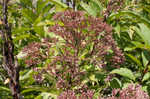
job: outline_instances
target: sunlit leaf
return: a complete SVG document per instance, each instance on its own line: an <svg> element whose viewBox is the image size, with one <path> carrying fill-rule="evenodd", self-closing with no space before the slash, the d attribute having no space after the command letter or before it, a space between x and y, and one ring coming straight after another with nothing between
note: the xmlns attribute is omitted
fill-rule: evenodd
<svg viewBox="0 0 150 99"><path fill-rule="evenodd" d="M53 98L51 99L57 99L57 95L50 93L46 92L42 92L40 95L35 98L36 99L41 99L41 98L38 97L42 97L42 99L49 99Z"/></svg>
<svg viewBox="0 0 150 99"><path fill-rule="evenodd" d="M138 20L146 25L150 28L150 21L145 18L144 17L140 15L135 12L131 11L121 11L118 13L114 13L110 16L108 20L111 20L115 17L120 16L118 17L125 16L131 16L135 21L135 19Z"/></svg>
<svg viewBox="0 0 150 99"><path fill-rule="evenodd" d="M97 15L97 12L94 10L87 4L83 2L80 3L80 4L90 15L95 16Z"/></svg>
<svg viewBox="0 0 150 99"><path fill-rule="evenodd" d="M144 24L139 24L140 28L140 33L138 33L142 38L145 42L146 44L150 45L150 38L149 40L150 36L150 29Z"/></svg>
<svg viewBox="0 0 150 99"><path fill-rule="evenodd" d="M68 6L60 1L61 0L48 0L51 2L55 4L61 6L59 7L67 8Z"/></svg>
<svg viewBox="0 0 150 99"><path fill-rule="evenodd" d="M150 72L147 72L144 76L142 80L143 82L149 79L150 77Z"/></svg>
<svg viewBox="0 0 150 99"><path fill-rule="evenodd" d="M116 27L114 27L114 29L120 38L120 25L118 23Z"/></svg>
<svg viewBox="0 0 150 99"><path fill-rule="evenodd" d="M126 77L132 80L135 80L135 77L130 69L125 68L121 68L119 69L115 69L110 72L112 74L118 74L124 77Z"/></svg>
<svg viewBox="0 0 150 99"><path fill-rule="evenodd" d="M4 90L5 91L10 92L10 89L6 87L2 86L0 86L0 90Z"/></svg>
<svg viewBox="0 0 150 99"><path fill-rule="evenodd" d="M29 70L28 72L23 75L20 75L20 79L19 77L20 80L24 80L29 78L33 76L30 76L33 74L33 70Z"/></svg>

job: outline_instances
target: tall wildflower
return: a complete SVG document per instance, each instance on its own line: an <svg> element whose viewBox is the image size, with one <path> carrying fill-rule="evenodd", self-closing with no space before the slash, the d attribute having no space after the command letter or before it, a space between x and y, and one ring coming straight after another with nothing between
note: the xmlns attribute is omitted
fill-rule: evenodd
<svg viewBox="0 0 150 99"><path fill-rule="evenodd" d="M87 88L85 84L82 83L82 81L87 72L84 68L85 65L91 65L96 67L103 68L108 65L113 66L113 67L118 66L124 62L124 55L123 55L121 50L117 47L117 45L114 40L112 34L112 27L107 24L103 19L99 18L95 18L90 16L86 16L83 12L79 11L76 11L68 10L67 11L58 13L53 17L53 19L56 23L55 25L51 26L50 25L49 31L51 34L53 33L57 36L53 38L45 38L42 42L29 44L26 48L25 46L24 52L27 52L26 60L27 65L36 65L42 62L44 63L45 58L46 59L50 59L51 61L47 64L46 71L45 71L56 79L56 86L57 88L62 90L66 93L70 92L69 98L71 94L71 96L75 97L73 93L73 92L77 94L81 93L85 93L86 94L82 96L88 97L92 97L93 92ZM56 55L55 53L57 51L53 49L53 47L57 48L58 51ZM41 54L41 49L45 50ZM34 77L39 79L40 77ZM62 97L64 97L63 94ZM73 91L68 91L71 90Z"/></svg>
<svg viewBox="0 0 150 99"><path fill-rule="evenodd" d="M69 11L61 12L56 14L53 19L56 21L56 25L50 27L48 31L52 32L58 36L60 36L65 42L63 46L61 46L62 54L56 57L54 58L56 58L54 63L50 65L50 70L54 70L52 68L54 65L55 69L58 62L64 63L61 65L61 69L56 69L55 73L53 72L51 73L55 74L58 79L57 86L59 88L65 88L66 90L70 90L72 86L77 86L81 84L81 79L86 73L86 71L82 71L81 67L86 64L88 65L91 64L98 67L102 68L107 65L118 66L118 65L123 63L124 61L124 56L121 51L117 46L113 38L112 33L112 27L102 21L104 20L99 18L94 18L90 16L86 17L84 13L79 11L75 12L76 11L67 10ZM82 60L81 57L84 52L84 51L88 51L85 56ZM65 80L69 77L67 81ZM58 23L62 22L61 23L61 24Z"/></svg>

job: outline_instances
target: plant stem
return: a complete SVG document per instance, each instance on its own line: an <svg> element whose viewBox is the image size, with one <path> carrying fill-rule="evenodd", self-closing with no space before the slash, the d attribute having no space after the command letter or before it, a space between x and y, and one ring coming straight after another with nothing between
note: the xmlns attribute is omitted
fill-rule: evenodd
<svg viewBox="0 0 150 99"><path fill-rule="evenodd" d="M20 99L19 80L19 67L17 63L17 60L15 63L14 53L13 55L14 50L14 46L11 33L11 28L8 22L8 4L9 0L3 0L3 24L2 35L3 43L2 41L3 55L3 68L6 70L10 80L9 82L9 86L13 97L13 99Z"/></svg>
<svg viewBox="0 0 150 99"><path fill-rule="evenodd" d="M72 5L72 6L75 11L76 4L76 0L73 0Z"/></svg>

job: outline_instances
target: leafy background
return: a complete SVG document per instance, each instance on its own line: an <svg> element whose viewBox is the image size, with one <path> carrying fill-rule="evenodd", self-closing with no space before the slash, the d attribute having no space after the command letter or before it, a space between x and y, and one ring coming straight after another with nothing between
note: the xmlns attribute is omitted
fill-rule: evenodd
<svg viewBox="0 0 150 99"><path fill-rule="evenodd" d="M124 64L122 64L120 68L114 69L109 72L104 71L100 69L96 70L92 67L88 65L84 67L89 73L84 81L90 88L95 90L95 97L99 95L99 93L104 94L110 94L112 89L117 88L125 88L128 84L132 83L141 85L143 90L150 94L150 38L150 0L124 0L124 4L119 11L112 11L107 19L107 23L113 27L113 36L117 43L120 48L124 53L126 60ZM47 99L56 98L61 92L61 90L58 90L55 85L57 80L53 78L46 74L41 76L45 78L42 83L38 83L34 78L34 75L37 74L32 68L27 66L24 61L24 55L21 50L27 45L33 42L41 42L42 38L49 37L54 37L57 35L50 35L48 30L49 26L56 24L51 18L58 12L64 11L73 8L72 0L68 0L68 2L64 0L11 0L9 4L9 21L12 25L12 33L13 41L15 45L15 56L17 56L20 67L21 68L20 75L21 95L26 99ZM107 8L109 0L76 0L76 4L74 9L77 11L84 11L88 15L95 17L104 18L104 12ZM9 79L6 73L1 66L0 69L0 99L11 99L11 93L7 81ZM106 84L104 80L110 75L116 75L112 77ZM45 67L38 63L37 67L40 69ZM0 63L2 66L2 60L0 59ZM2 11L0 10L0 15L2 15ZM53 49L56 50L59 52L56 47ZM0 58L2 58L2 56L0 53ZM3 7L0 5L0 9ZM0 43L2 40L0 37Z"/></svg>

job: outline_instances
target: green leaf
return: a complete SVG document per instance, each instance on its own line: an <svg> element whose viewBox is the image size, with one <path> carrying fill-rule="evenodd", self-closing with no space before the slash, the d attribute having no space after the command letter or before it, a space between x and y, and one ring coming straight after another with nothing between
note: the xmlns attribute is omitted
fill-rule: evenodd
<svg viewBox="0 0 150 99"><path fill-rule="evenodd" d="M133 39L134 30L132 29L135 27L131 26L129 29L128 33L131 40Z"/></svg>
<svg viewBox="0 0 150 99"><path fill-rule="evenodd" d="M34 27L34 31L39 35L37 36L44 37L45 31L44 32L44 27L42 26L34 26L33 29Z"/></svg>
<svg viewBox="0 0 150 99"><path fill-rule="evenodd" d="M144 49L145 44L143 44L140 42L135 41L131 41L132 45L133 44L138 48Z"/></svg>
<svg viewBox="0 0 150 99"><path fill-rule="evenodd" d="M95 5L97 5L99 10L102 11L103 9L103 7L100 1L96 0L94 0L90 1L95 3ZM99 11L99 13L100 13L100 12Z"/></svg>
<svg viewBox="0 0 150 99"><path fill-rule="evenodd" d="M103 73L99 72L100 73L95 73L95 78L98 80L102 80L107 76Z"/></svg>
<svg viewBox="0 0 150 99"><path fill-rule="evenodd" d="M10 89L6 87L2 86L0 86L0 90L1 90L5 91L10 92Z"/></svg>
<svg viewBox="0 0 150 99"><path fill-rule="evenodd" d="M120 38L120 25L118 23L117 25L114 29Z"/></svg>
<svg viewBox="0 0 150 99"><path fill-rule="evenodd" d="M97 13L94 9L90 8L92 7L87 4L83 2L80 3L80 4L83 8L83 9L87 11L87 13L88 13L93 16L96 16L97 14Z"/></svg>
<svg viewBox="0 0 150 99"><path fill-rule="evenodd" d="M23 75L20 75L20 78L18 79L23 80L30 78L33 73L33 70L29 70L28 72Z"/></svg>
<svg viewBox="0 0 150 99"><path fill-rule="evenodd" d="M96 16L99 12L100 14L103 8L101 4L98 0L91 0L89 4L89 5L94 12L95 10Z"/></svg>
<svg viewBox="0 0 150 99"><path fill-rule="evenodd" d="M97 81L97 79L96 79L94 74L93 74L89 76L89 79L93 81Z"/></svg>
<svg viewBox="0 0 150 99"><path fill-rule="evenodd" d="M24 35L15 36L17 37L13 39L14 42L18 42L17 41L25 39L31 37L31 35L29 34L22 34Z"/></svg>
<svg viewBox="0 0 150 99"><path fill-rule="evenodd" d="M44 0L38 0L37 3L37 15L39 15L42 11L48 2L48 0L42 1Z"/></svg>
<svg viewBox="0 0 150 99"><path fill-rule="evenodd" d="M145 24L141 23L140 25L139 23L140 29L140 34L138 31L138 33L142 38L145 42L146 44L150 45L150 30Z"/></svg>
<svg viewBox="0 0 150 99"><path fill-rule="evenodd" d="M125 54L132 59L137 65L141 67L142 65L141 61L139 60L134 56L130 54Z"/></svg>
<svg viewBox="0 0 150 99"><path fill-rule="evenodd" d="M28 93L34 91L41 92L39 91L43 92L41 91L45 92L49 90L47 87L43 87L42 85L42 87L37 85L33 85L29 86L25 86L25 89L24 87L21 93L23 94Z"/></svg>
<svg viewBox="0 0 150 99"><path fill-rule="evenodd" d="M2 58L3 57L0 53L0 58Z"/></svg>
<svg viewBox="0 0 150 99"><path fill-rule="evenodd" d="M32 10L26 8L22 10L22 13L25 18L29 20L27 21L32 23L33 21L34 23L35 18L36 20L36 15L34 14Z"/></svg>
<svg viewBox="0 0 150 99"><path fill-rule="evenodd" d="M122 85L120 80L118 78L114 77L110 82L110 86L113 88L121 88Z"/></svg>
<svg viewBox="0 0 150 99"><path fill-rule="evenodd" d="M28 7L32 7L32 0L20 0L20 2L23 7L27 7L28 5Z"/></svg>
<svg viewBox="0 0 150 99"><path fill-rule="evenodd" d="M132 17L132 19L137 20L143 23L149 27L150 29L150 21L145 18L142 16L132 11L121 11L118 13L114 13L111 15L110 16L108 20L110 21L111 20L115 17L119 16L120 17L124 15L126 15Z"/></svg>
<svg viewBox="0 0 150 99"><path fill-rule="evenodd" d="M56 21L50 20L46 20L43 22L41 22L37 24L37 26L41 26L48 25L53 26L54 24L55 26L56 22ZM57 22L60 26L64 26L64 24L60 21L58 22Z"/></svg>
<svg viewBox="0 0 150 99"><path fill-rule="evenodd" d="M54 5L53 5L50 4L46 5L42 11L43 16L44 14L49 12L52 7L54 7Z"/></svg>
<svg viewBox="0 0 150 99"><path fill-rule="evenodd" d="M142 80L142 82L143 82L149 79L150 77L150 72L147 72L144 76Z"/></svg>
<svg viewBox="0 0 150 99"><path fill-rule="evenodd" d="M132 80L135 80L135 76L133 75L132 71L126 68L121 68L119 69L115 69L110 72L112 74L118 74L124 77L126 77Z"/></svg>
<svg viewBox="0 0 150 99"><path fill-rule="evenodd" d="M41 99L41 98L38 97L42 97L42 99L49 99L53 98L51 99L57 99L57 95L55 94L50 93L46 92L42 92L40 95L35 98L36 99Z"/></svg>
<svg viewBox="0 0 150 99"><path fill-rule="evenodd" d="M14 29L13 29L12 33L15 34L19 34L17 33L21 34L27 31L31 30L31 28L25 27L18 27Z"/></svg>
<svg viewBox="0 0 150 99"><path fill-rule="evenodd" d="M42 21L43 17L42 15L39 15L35 21L34 20L33 26L35 26Z"/></svg>
<svg viewBox="0 0 150 99"><path fill-rule="evenodd" d="M49 92L49 93L58 95L59 94L59 90L55 89L56 88L52 88L41 86L36 85L33 85L29 86L25 86L21 92L21 94L24 94L29 93L33 91L40 92Z"/></svg>
<svg viewBox="0 0 150 99"><path fill-rule="evenodd" d="M144 64L145 68L150 60L150 53L148 51L144 50L143 52L142 50L142 56L143 66Z"/></svg>
<svg viewBox="0 0 150 99"><path fill-rule="evenodd" d="M132 51L136 49L136 47L126 47L125 46L124 51Z"/></svg>
<svg viewBox="0 0 150 99"><path fill-rule="evenodd" d="M60 7L62 7L66 9L67 7L68 9L68 6L60 1L61 0L48 0L51 2Z"/></svg>
<svg viewBox="0 0 150 99"><path fill-rule="evenodd" d="M134 49L138 48L150 51L150 45L144 44L142 42L132 41L130 42L135 45L136 48Z"/></svg>

